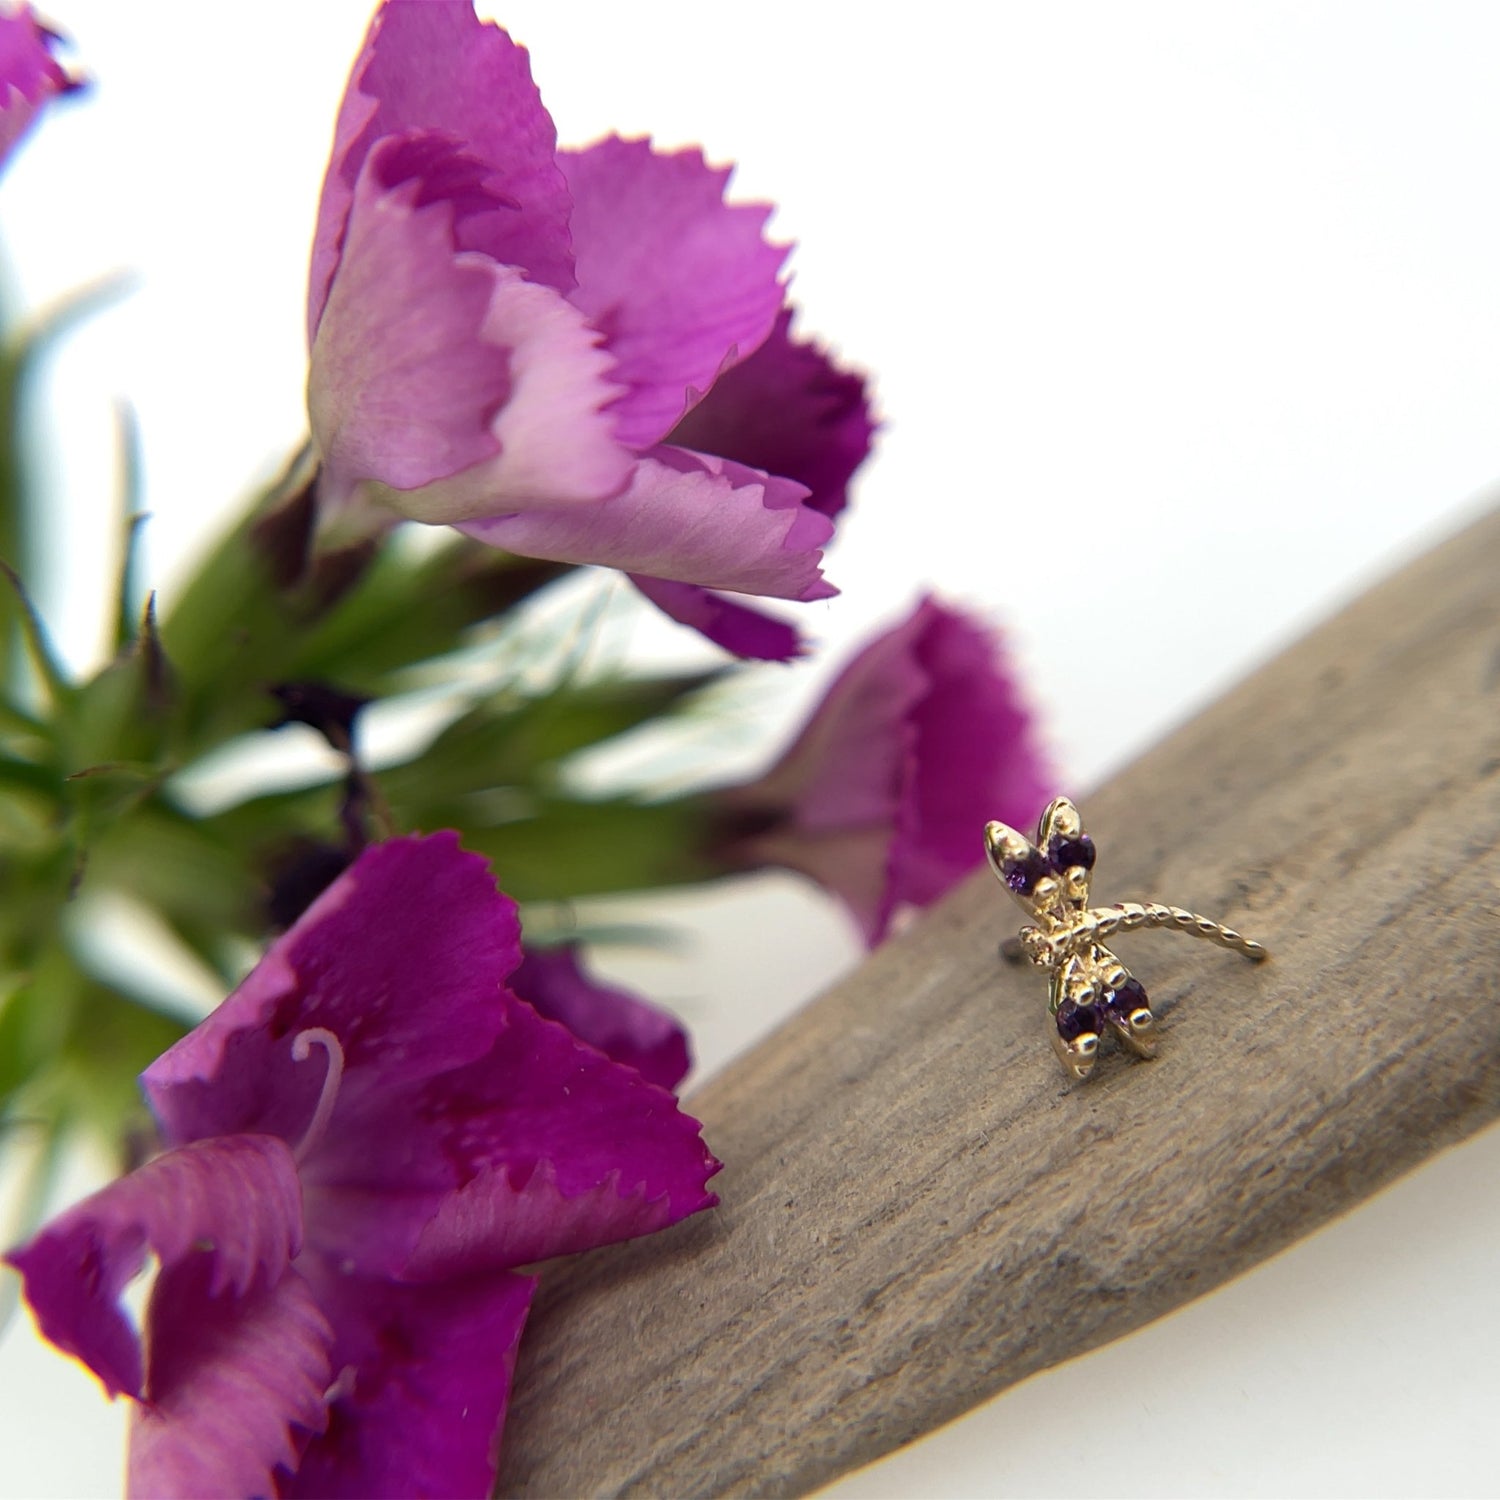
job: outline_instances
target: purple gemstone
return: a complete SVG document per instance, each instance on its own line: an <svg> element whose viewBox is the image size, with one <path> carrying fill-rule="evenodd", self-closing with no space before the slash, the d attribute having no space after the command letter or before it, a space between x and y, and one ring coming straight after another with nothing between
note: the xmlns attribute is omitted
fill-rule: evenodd
<svg viewBox="0 0 1500 1500"><path fill-rule="evenodd" d="M1024 895L1031 894L1039 880L1053 873L1052 868L1045 857L1038 851L1032 848L1021 858L1006 858L1003 863L1004 878L1009 890Z"/></svg>
<svg viewBox="0 0 1500 1500"><path fill-rule="evenodd" d="M1057 1010L1055 1019L1059 1034L1064 1041L1071 1042L1086 1032L1096 1035L1101 1031L1101 1019L1098 1006L1091 1004L1080 1005L1071 1000L1064 1000Z"/></svg>
<svg viewBox="0 0 1500 1500"><path fill-rule="evenodd" d="M1094 866L1096 854L1093 841L1085 832L1072 838L1060 834L1054 835L1049 844L1049 852L1051 863L1060 873L1077 866L1090 871Z"/></svg>
<svg viewBox="0 0 1500 1500"><path fill-rule="evenodd" d="M1110 1017L1127 1024L1132 1012L1141 1009L1149 1009L1149 1000L1146 991L1139 981L1130 976L1117 990L1106 995L1103 1003L1106 1012Z"/></svg>

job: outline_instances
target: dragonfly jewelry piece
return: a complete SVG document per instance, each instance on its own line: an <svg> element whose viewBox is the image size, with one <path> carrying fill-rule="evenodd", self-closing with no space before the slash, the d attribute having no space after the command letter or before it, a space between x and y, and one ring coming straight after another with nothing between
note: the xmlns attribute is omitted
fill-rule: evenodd
<svg viewBox="0 0 1500 1500"><path fill-rule="evenodd" d="M1128 1051L1146 1059L1155 1056L1154 1020L1145 990L1102 942L1117 932L1156 927L1175 928L1233 949L1258 962L1268 957L1265 947L1216 922L1183 909L1156 903L1122 903L1105 908L1087 907L1095 848L1072 801L1057 797L1041 816L1035 843L998 820L985 826L985 845L992 869L1036 924L1022 927L1015 943L1003 945L1008 956L1023 957L1051 974L1050 1010L1055 1020L1054 1046L1066 1070L1078 1081L1087 1078L1094 1065L1101 1035L1107 1028Z"/></svg>

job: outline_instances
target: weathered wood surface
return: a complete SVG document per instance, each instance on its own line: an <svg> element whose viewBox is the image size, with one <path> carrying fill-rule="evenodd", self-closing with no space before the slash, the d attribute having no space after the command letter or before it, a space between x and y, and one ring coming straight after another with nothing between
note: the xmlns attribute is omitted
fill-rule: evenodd
<svg viewBox="0 0 1500 1500"><path fill-rule="evenodd" d="M1081 803L1100 850L1095 900L1163 899L1218 916L1272 948L1261 966L1174 933L1132 934L1119 947L1164 1014L1158 1062L1104 1055L1089 1083L1068 1084L1048 1043L1043 979L996 961L996 940L1017 926L1017 910L985 872L688 1100L725 1166L721 1208L649 1241L604 1250L549 1272L524 1344L502 1466L503 1494L801 1494L930 1430L1012 1383L1132 1330L1245 1270L1500 1113L1500 519L1497 512L1362 598Z"/></svg>

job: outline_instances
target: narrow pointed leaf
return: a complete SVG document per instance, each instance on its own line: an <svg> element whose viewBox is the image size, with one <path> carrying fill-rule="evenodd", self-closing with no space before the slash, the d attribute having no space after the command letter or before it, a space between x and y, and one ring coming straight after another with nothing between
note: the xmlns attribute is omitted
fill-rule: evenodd
<svg viewBox="0 0 1500 1500"><path fill-rule="evenodd" d="M112 648L117 652L135 638L136 629L144 608L140 579L139 541L146 516L142 509L143 487L139 424L133 406L123 402L116 406L116 423L120 453L119 500L121 519L121 546L113 618Z"/></svg>
<svg viewBox="0 0 1500 1500"><path fill-rule="evenodd" d="M9 597L19 605L21 631L28 655L51 701L60 708L69 701L72 691L64 669L52 645L44 623L19 575L9 562L0 557L0 571L9 587Z"/></svg>

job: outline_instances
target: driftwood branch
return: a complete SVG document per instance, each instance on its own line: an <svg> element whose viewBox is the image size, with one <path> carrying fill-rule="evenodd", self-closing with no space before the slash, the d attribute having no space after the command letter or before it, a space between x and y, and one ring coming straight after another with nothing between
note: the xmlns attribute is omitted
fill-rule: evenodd
<svg viewBox="0 0 1500 1500"><path fill-rule="evenodd" d="M651 1240L599 1252L549 1272L523 1348L501 1472L505 1493L540 1495L801 1493L928 1431L1012 1383L1128 1332L1244 1271L1500 1113L1500 512L1376 588L1082 803L1097 844L1096 900L1164 899L1218 916L1272 949L1263 966L1161 933L1122 937L1120 954L1149 988L1161 1018L1161 1056L1154 1064L1106 1054L1089 1083L1068 1084L1048 1043L1043 980L996 957L1018 913L985 872L687 1101L722 1159L721 1208Z"/></svg>

